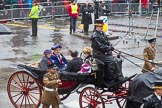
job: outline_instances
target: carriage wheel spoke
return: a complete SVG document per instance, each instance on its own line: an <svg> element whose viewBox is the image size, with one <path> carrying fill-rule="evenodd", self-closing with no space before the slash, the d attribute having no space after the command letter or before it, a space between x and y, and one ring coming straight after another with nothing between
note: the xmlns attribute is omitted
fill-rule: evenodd
<svg viewBox="0 0 162 108"><path fill-rule="evenodd" d="M29 95L28 98L29 96L29 101L31 101L29 105L34 104L35 104L33 100Z"/></svg>
<svg viewBox="0 0 162 108"><path fill-rule="evenodd" d="M32 97L38 101L40 101L38 99L31 94L28 95Z"/></svg>
<svg viewBox="0 0 162 108"><path fill-rule="evenodd" d="M19 75L17 75L17 77L21 85L19 86L22 87L23 87L23 85L19 77ZM18 82L18 84L19 84L19 83Z"/></svg>
<svg viewBox="0 0 162 108"><path fill-rule="evenodd" d="M14 78L13 80L15 83L16 84L20 87L21 90L22 88L22 87Z"/></svg>
<svg viewBox="0 0 162 108"><path fill-rule="evenodd" d="M25 95L24 97L24 94L21 101L20 108L21 108L21 107L23 103Z"/></svg>
<svg viewBox="0 0 162 108"><path fill-rule="evenodd" d="M29 76L28 74L26 86L24 87L28 88Z"/></svg>
<svg viewBox="0 0 162 108"><path fill-rule="evenodd" d="M21 88L18 86L18 87L15 85L12 84L10 85L18 89L23 89Z"/></svg>
<svg viewBox="0 0 162 108"><path fill-rule="evenodd" d="M86 88L84 88L80 94L80 98L79 99L80 103L80 107L83 108L105 108L104 102L101 96L98 92L98 90L97 92L94 88L88 87Z"/></svg>
<svg viewBox="0 0 162 108"><path fill-rule="evenodd" d="M22 84L23 82L23 87L27 87L25 85L25 81L24 74L22 74L23 81Z"/></svg>
<svg viewBox="0 0 162 108"><path fill-rule="evenodd" d="M22 93L21 95L15 102L16 104L19 100L23 95Z"/></svg>
<svg viewBox="0 0 162 108"><path fill-rule="evenodd" d="M27 96L27 100L29 105L30 106L30 103L29 96ZM32 107L30 107L30 108L31 108Z"/></svg>

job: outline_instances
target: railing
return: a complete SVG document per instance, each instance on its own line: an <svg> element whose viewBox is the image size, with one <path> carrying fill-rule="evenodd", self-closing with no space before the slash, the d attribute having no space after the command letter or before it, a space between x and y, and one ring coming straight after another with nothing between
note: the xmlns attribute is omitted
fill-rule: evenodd
<svg viewBox="0 0 162 108"><path fill-rule="evenodd" d="M29 15L31 8L29 8L31 4L24 4L20 5L16 4L14 4L10 6L8 4L8 9L0 10L0 20L12 20L25 19L29 19L28 15ZM131 13L141 15L145 15L151 13L152 7L151 3L148 9L142 8L141 9L140 4L136 3L129 3L131 4L125 3L110 3L108 4L110 8L111 14L128 14L131 10ZM67 11L67 9L66 9L69 3L70 2L57 2L53 4L45 2L40 4L41 13L40 14L40 18L52 17L63 16L68 16Z"/></svg>

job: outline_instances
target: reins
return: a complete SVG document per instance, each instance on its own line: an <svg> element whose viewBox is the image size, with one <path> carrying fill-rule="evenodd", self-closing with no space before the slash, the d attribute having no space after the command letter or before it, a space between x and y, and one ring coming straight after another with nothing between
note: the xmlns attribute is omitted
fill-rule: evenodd
<svg viewBox="0 0 162 108"><path fill-rule="evenodd" d="M151 63L155 65L159 65L157 66L162 65L160 63L156 63L152 61L146 60L142 58L140 58L131 54L126 53L122 51L120 51L116 49L114 49L114 51L117 55L118 53L118 56L122 56L122 57L136 66L146 71L152 72L142 67L136 63L131 60L127 58L123 55L120 53L122 53L131 57L133 57L143 61Z"/></svg>

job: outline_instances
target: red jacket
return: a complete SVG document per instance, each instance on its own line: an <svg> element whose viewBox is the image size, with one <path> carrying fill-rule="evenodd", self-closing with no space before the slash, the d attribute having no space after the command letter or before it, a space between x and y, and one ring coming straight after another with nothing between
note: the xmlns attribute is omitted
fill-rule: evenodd
<svg viewBox="0 0 162 108"><path fill-rule="evenodd" d="M149 7L149 0L141 0L142 7L148 9Z"/></svg>
<svg viewBox="0 0 162 108"><path fill-rule="evenodd" d="M70 16L74 18L77 18L79 14L80 9L78 5L77 12L79 13L76 13L72 14L71 7L72 4L69 4L68 8L67 6L67 11L69 15Z"/></svg>

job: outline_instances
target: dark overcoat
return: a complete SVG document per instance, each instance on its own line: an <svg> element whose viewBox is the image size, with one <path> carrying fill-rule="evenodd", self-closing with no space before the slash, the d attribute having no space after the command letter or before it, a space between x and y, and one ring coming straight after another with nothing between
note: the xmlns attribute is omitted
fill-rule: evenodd
<svg viewBox="0 0 162 108"><path fill-rule="evenodd" d="M144 104L143 108L162 108L162 103L157 97L155 94L156 93L153 94L146 98L144 98Z"/></svg>
<svg viewBox="0 0 162 108"><path fill-rule="evenodd" d="M93 7L91 5L85 6L87 5L83 5L81 9L82 17L81 23L84 24L92 24L92 19L91 14L93 11Z"/></svg>
<svg viewBox="0 0 162 108"><path fill-rule="evenodd" d="M83 62L82 58L78 57L74 58L70 61L67 63L67 69L65 69L69 72L78 72L81 68L81 64L82 66Z"/></svg>

